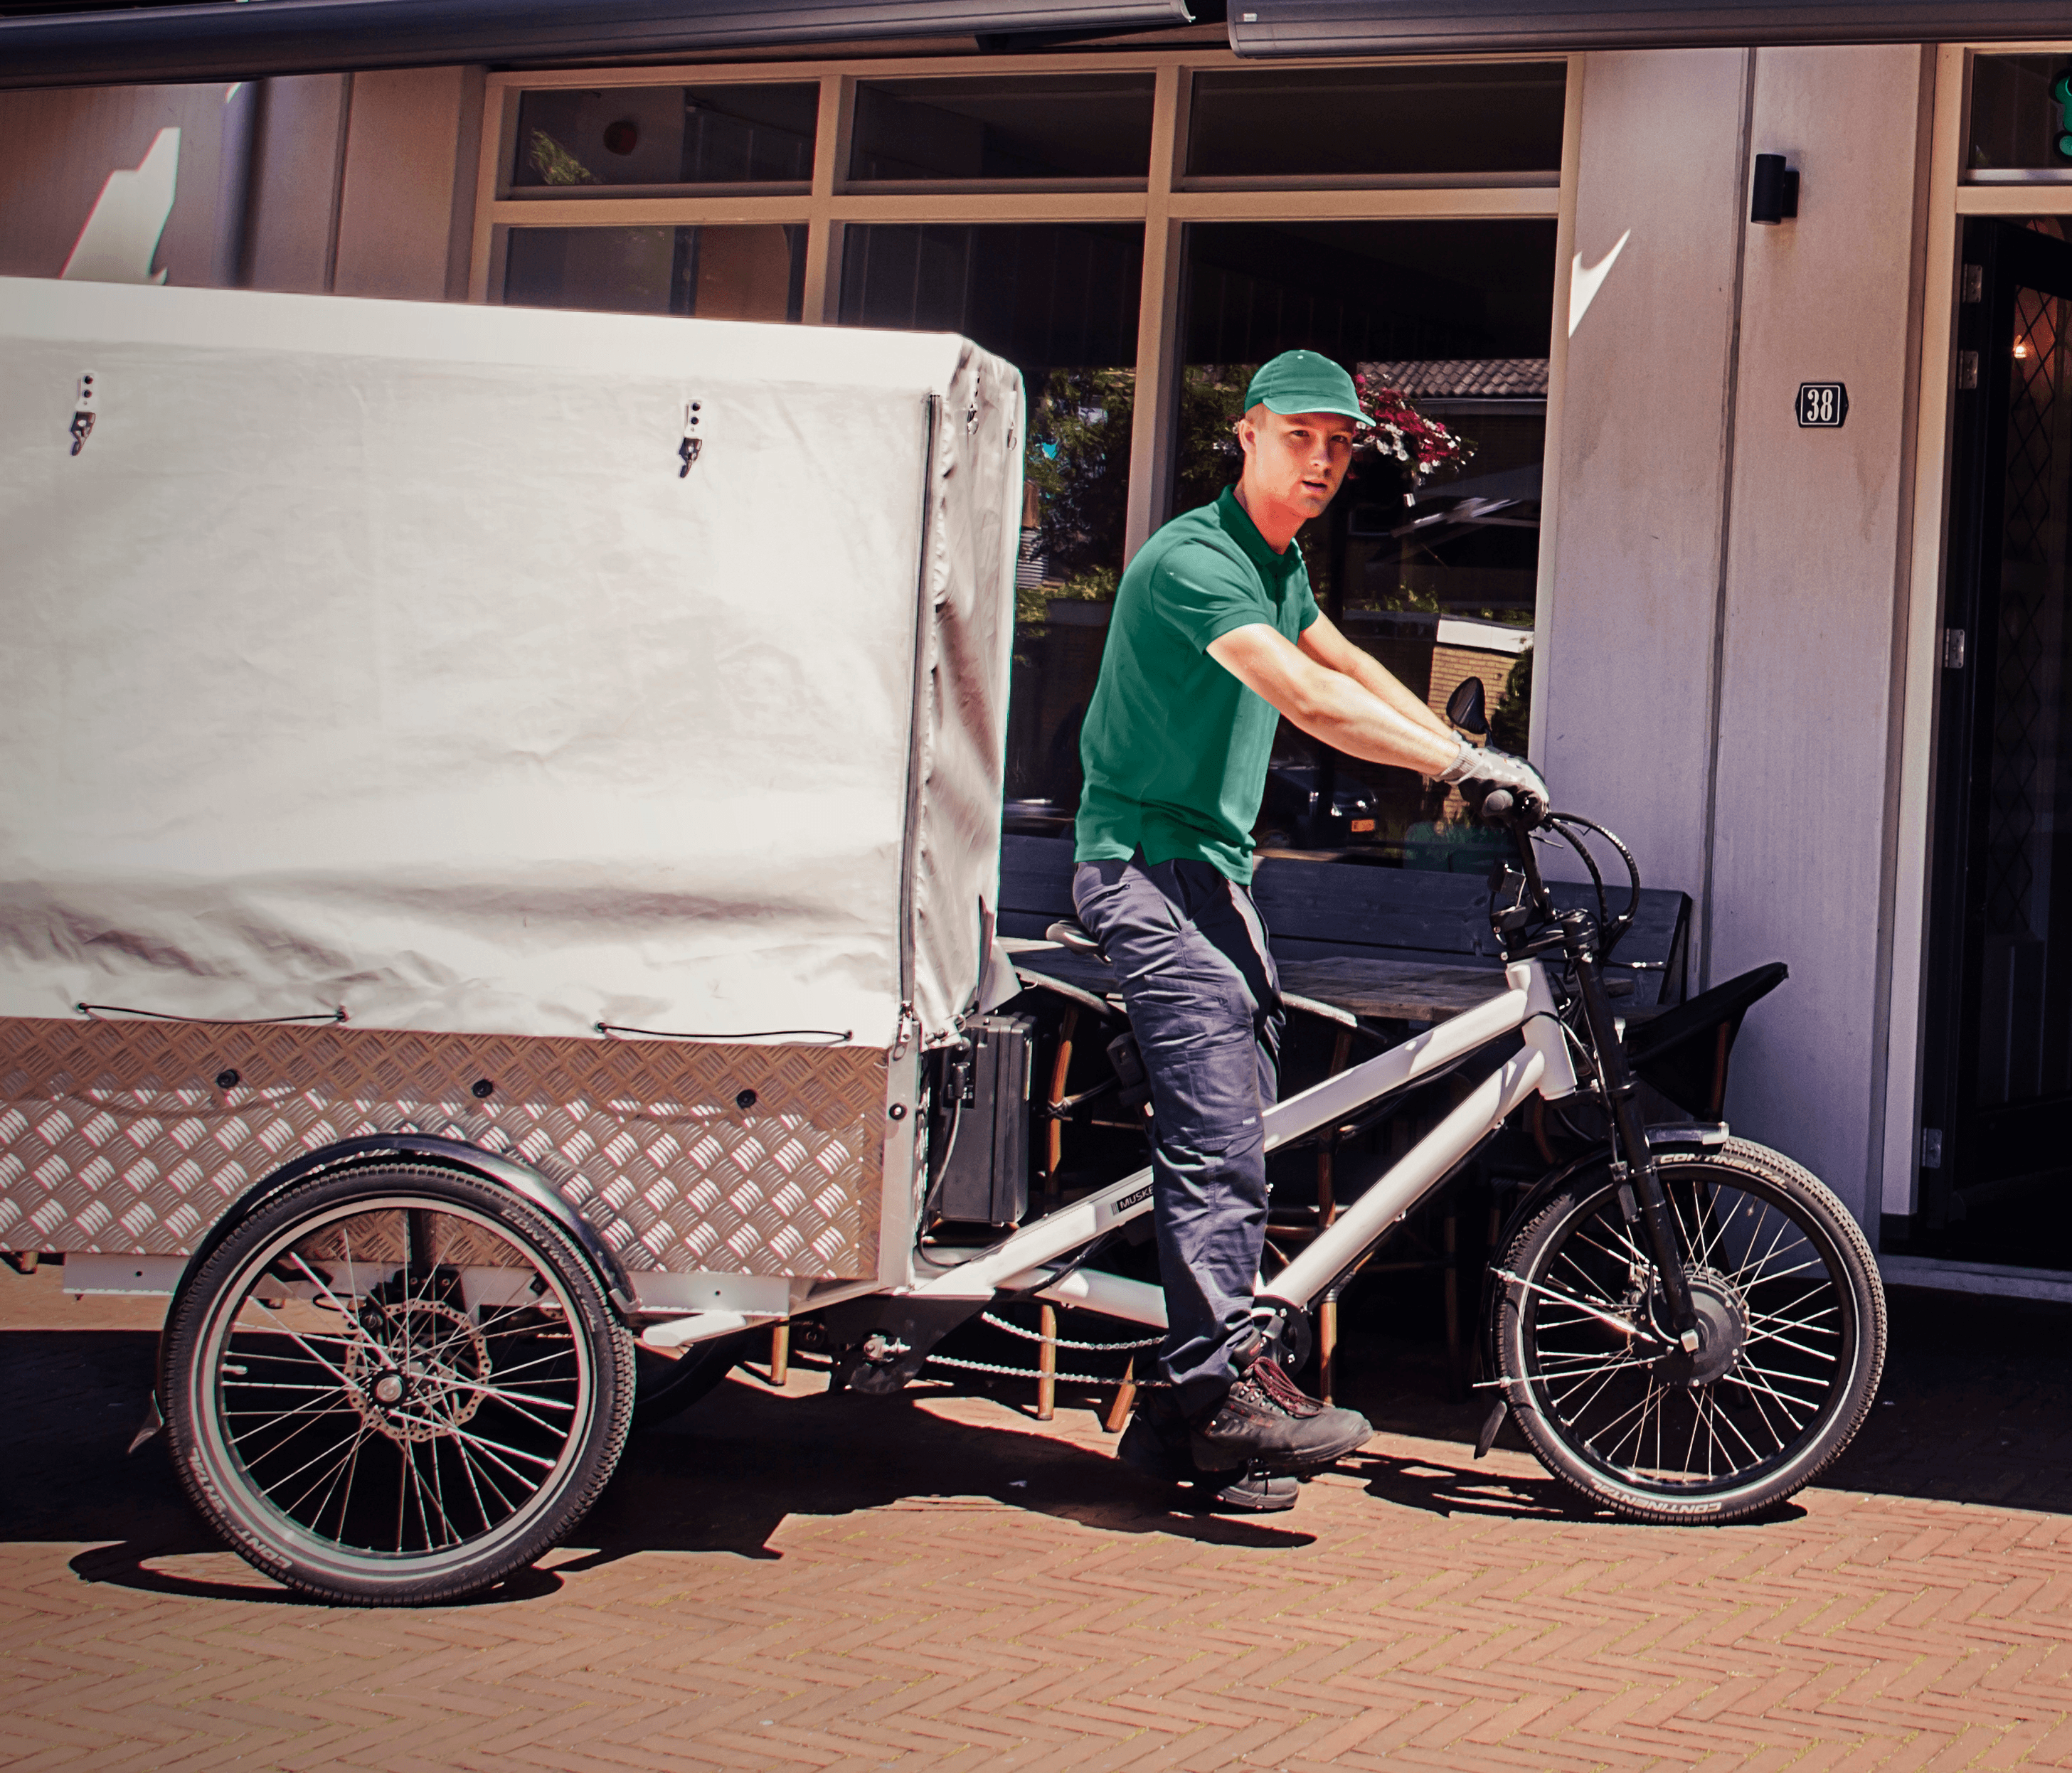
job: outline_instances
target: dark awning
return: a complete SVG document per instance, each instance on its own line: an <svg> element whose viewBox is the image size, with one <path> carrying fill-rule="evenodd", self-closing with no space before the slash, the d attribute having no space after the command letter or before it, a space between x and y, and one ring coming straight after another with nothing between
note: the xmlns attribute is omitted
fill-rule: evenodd
<svg viewBox="0 0 2072 1773"><path fill-rule="evenodd" d="M1597 48L1871 43L2072 38L2072 9L2062 0L1747 0L1729 5L1713 0L1230 0L1229 28L1233 47L1244 56L1540 51Z"/></svg>
<svg viewBox="0 0 2072 1773"><path fill-rule="evenodd" d="M1004 32L1075 32L1190 22L1185 0L777 0L762 6L737 0L232 0L232 3L148 5L60 10L65 0L54 0L48 11L0 18L0 88L233 80L281 74L465 63L590 60L781 44Z"/></svg>

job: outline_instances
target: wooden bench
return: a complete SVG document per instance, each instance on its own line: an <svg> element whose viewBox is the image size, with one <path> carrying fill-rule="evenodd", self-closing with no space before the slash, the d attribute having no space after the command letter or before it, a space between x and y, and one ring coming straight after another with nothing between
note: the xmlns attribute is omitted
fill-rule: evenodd
<svg viewBox="0 0 2072 1773"><path fill-rule="evenodd" d="M1453 975L1500 972L1501 955L1490 928L1486 882L1473 876L1272 856L1259 863L1252 889L1289 991L1328 1002L1339 999L1318 985L1334 979L1363 1003L1355 1014L1412 1020L1435 1020L1467 1006L1460 995L1474 989L1471 980ZM1644 1010L1678 1003L1684 997L1691 899L1679 889L1643 889L1636 923L1619 944L1605 975L1622 1007ZM1071 917L1071 840L1009 834L1003 839L999 929L1003 936L1040 939L1051 921ZM1589 886L1556 883L1552 891L1560 909L1595 905ZM1614 912L1626 902L1623 880L1608 889ZM1312 971L1308 962L1386 962ZM1440 994L1420 1008L1418 993Z"/></svg>
<svg viewBox="0 0 2072 1773"><path fill-rule="evenodd" d="M1270 855L1259 860L1252 885L1290 1007L1339 1023L1330 1069L1347 1064L1356 1022L1437 1023L1502 990L1500 950L1490 928L1488 885L1478 877ZM1106 963L1043 941L1050 923L1072 917L1071 839L1009 834L1003 840L999 927L1025 979L1077 995L1079 1008L1069 1010L1047 1093L1051 1103L1062 1100L1080 1008L1120 1020L1120 1001ZM1644 888L1634 925L1619 943L1606 978L1623 1011L1640 1021L1684 999L1691 899L1680 890ZM1437 1258L1383 1263L1375 1270L1443 1267L1451 1365L1459 1368L1462 1337L1454 1266L1457 1228L1449 1205ZM1327 1399L1334 1389L1338 1287L1319 1303L1320 1390ZM1317 1200L1309 1236L1336 1215L1332 1141L1318 1150ZM1595 907L1589 886L1556 884L1552 893L1560 908ZM1060 1127L1054 1119L1047 1126L1048 1171L1057 1172ZM1110 1425L1119 1429L1133 1389L1126 1381ZM1623 880L1608 888L1614 912L1626 903Z"/></svg>

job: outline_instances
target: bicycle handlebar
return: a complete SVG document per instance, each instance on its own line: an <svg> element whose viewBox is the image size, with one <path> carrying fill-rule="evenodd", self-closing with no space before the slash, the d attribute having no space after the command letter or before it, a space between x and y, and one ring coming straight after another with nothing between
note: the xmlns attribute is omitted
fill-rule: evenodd
<svg viewBox="0 0 2072 1773"><path fill-rule="evenodd" d="M1600 955L1605 958L1636 919L1642 881L1637 862L1628 847L1610 830L1580 815L1557 813L1535 795L1497 787L1485 797L1481 811L1485 823L1508 828L1512 833L1532 901L1546 917L1553 915L1552 901L1544 884L1531 834L1543 826L1553 831L1574 849L1589 875L1598 899ZM1611 916L1602 875L1588 847L1568 829L1569 826L1597 834L1610 844L1624 863L1629 876L1629 897L1618 917Z"/></svg>

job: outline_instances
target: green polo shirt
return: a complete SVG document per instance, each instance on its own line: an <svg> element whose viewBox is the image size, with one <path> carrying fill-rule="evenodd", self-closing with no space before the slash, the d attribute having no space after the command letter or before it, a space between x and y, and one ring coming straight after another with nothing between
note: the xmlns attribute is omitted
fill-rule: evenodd
<svg viewBox="0 0 2072 1773"><path fill-rule="evenodd" d="M1081 732L1084 786L1076 821L1076 859L1128 858L1140 846L1152 864L1182 857L1206 860L1240 884L1251 880L1252 838L1279 716L1276 710L1206 653L1213 640L1242 626L1264 622L1293 642L1319 614L1297 545L1276 556L1227 488L1213 503L1178 517L1149 540L1121 577L1096 687Z"/></svg>

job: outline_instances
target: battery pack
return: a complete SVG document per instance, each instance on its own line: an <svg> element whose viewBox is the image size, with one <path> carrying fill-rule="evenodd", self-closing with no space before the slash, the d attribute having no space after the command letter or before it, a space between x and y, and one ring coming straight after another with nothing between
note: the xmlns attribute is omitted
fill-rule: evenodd
<svg viewBox="0 0 2072 1773"><path fill-rule="evenodd" d="M1036 1019L1031 1016L995 1013L973 1019L966 1024L965 1035L973 1047L969 1098L963 1105L938 1198L938 1210L946 1220L1005 1226L1019 1224L1026 1213L1029 1195L1030 1112Z"/></svg>

